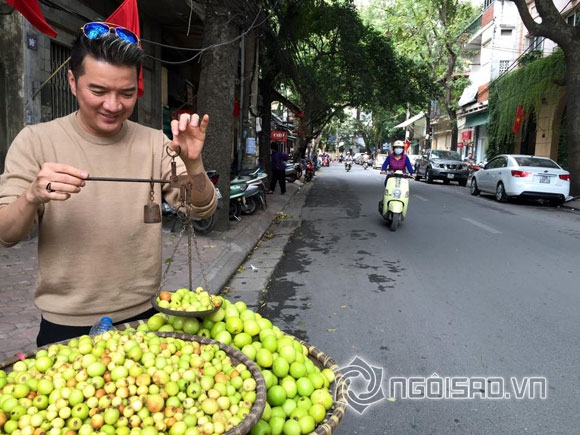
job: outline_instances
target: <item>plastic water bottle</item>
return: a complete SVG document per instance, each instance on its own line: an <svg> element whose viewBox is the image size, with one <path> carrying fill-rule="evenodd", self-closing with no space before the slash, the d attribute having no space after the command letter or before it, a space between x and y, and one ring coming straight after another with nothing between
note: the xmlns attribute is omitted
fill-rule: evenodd
<svg viewBox="0 0 580 435"><path fill-rule="evenodd" d="M92 326L89 332L90 337L91 336L95 336L111 330L115 330L115 327L113 325L112 320L110 317L106 316L100 319L97 323Z"/></svg>

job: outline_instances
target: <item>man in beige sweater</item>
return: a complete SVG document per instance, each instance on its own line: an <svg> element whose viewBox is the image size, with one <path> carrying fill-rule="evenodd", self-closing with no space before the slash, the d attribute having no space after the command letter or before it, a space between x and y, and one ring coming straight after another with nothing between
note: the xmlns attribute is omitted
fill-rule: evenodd
<svg viewBox="0 0 580 435"><path fill-rule="evenodd" d="M144 223L144 205L150 201L150 183L106 182L91 181L88 177L168 179L171 173L171 160L166 150L178 151L177 173L191 175L193 182L191 209L199 218L209 217L215 210L217 202L215 191L205 172L201 157L209 116L183 115L171 124L173 140L169 140L162 132L128 121L137 100L138 77L144 56L137 37L127 30L102 23L89 23L82 28L72 48L68 80L79 107L77 112L50 122L24 127L11 144L5 162L5 172L0 177L0 245L7 247L17 244L38 224L38 273L34 301L43 316L37 341L39 346L88 333L90 326L106 315L118 323L149 317L152 313L150 299L160 286L162 261L162 235L160 223ZM178 202L179 189L173 189L167 184L153 184L155 202L161 202L161 196L174 205Z"/></svg>

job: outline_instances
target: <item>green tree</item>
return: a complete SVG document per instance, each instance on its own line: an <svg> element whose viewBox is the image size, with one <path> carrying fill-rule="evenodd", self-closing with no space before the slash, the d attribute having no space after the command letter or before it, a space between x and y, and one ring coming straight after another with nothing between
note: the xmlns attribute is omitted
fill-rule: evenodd
<svg viewBox="0 0 580 435"><path fill-rule="evenodd" d="M265 52L267 57L263 64L263 95L269 95L265 87L283 83L293 92L305 114L303 121L304 140L301 145L302 150L311 139L317 137L332 118L341 114L346 107L371 107L376 106L393 107L407 102L420 100L423 75L412 61L395 53L391 44L383 35L363 24L352 1L342 0L305 0L299 1L275 1L271 8L276 17L269 24L269 30L265 38ZM269 101L264 97L264 105Z"/></svg>
<svg viewBox="0 0 580 435"><path fill-rule="evenodd" d="M567 93L566 124L566 136L568 168L572 175L571 180L571 191L574 196L580 194L580 122L575 122L580 120L580 31L578 27L567 23L551 0L535 0L531 1L521 0L511 0L516 5L524 24L531 35L547 37L558 44L563 49L566 67L564 79ZM541 20L535 20L530 13L531 6L537 11Z"/></svg>
<svg viewBox="0 0 580 435"><path fill-rule="evenodd" d="M252 7L253 3L233 0L206 0L205 5L205 13L203 47L205 47L201 62L200 81L201 85L197 94L198 112L211 114L203 156L205 167L217 170L221 176L218 185L223 196L226 206L216 211L216 230L223 231L229 227L229 210L228 205L230 173L234 149L232 137L234 122L232 111L234 104L234 96L239 69L238 64L240 48L238 42L241 32L251 26L250 17L254 17L259 13L257 7Z"/></svg>
<svg viewBox="0 0 580 435"><path fill-rule="evenodd" d="M464 50L464 31L479 12L470 3L457 0L417 0L413 2L406 0L372 0L362 13L366 21L377 28L392 40L397 52L406 54L423 67L423 71L429 76L427 81L433 85L423 89L428 100L436 100L445 111L451 123L452 135L451 149L457 150L457 102L468 81L459 74L465 70L461 60ZM428 114L430 109L425 105L421 108Z"/></svg>

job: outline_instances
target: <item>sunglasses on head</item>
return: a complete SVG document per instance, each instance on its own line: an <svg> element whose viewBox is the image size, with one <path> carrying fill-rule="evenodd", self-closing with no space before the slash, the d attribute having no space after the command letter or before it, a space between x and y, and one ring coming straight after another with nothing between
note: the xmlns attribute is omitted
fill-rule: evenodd
<svg viewBox="0 0 580 435"><path fill-rule="evenodd" d="M85 37L92 40L97 39L104 35L111 33L114 34L122 40L140 45L140 40L135 33L125 28L116 25L103 22L91 22L84 25L81 29Z"/></svg>

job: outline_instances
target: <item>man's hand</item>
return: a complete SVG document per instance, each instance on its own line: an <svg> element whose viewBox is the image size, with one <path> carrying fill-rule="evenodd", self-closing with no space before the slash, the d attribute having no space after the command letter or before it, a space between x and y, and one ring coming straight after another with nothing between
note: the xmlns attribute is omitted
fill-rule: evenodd
<svg viewBox="0 0 580 435"><path fill-rule="evenodd" d="M173 139L170 145L170 149L175 152L179 152L179 156L185 162L188 160L192 161L200 158L205 139L207 126L209 122L209 117L206 113L201 120L198 114L189 115L184 113L176 120L171 120L171 130L173 135Z"/></svg>
<svg viewBox="0 0 580 435"><path fill-rule="evenodd" d="M25 198L29 203L36 204L46 203L52 200L64 201L70 198L71 194L79 193L85 185L85 179L89 176L88 172L64 164L48 162L42 165L41 169L25 194Z"/></svg>

